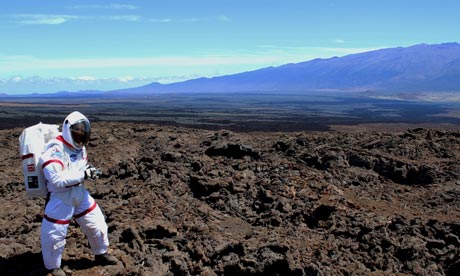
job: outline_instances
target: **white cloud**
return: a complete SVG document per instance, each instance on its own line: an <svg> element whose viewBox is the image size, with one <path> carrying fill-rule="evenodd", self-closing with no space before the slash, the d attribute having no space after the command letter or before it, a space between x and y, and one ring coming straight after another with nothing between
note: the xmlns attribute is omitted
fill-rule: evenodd
<svg viewBox="0 0 460 276"><path fill-rule="evenodd" d="M213 18L174 18L176 19L168 18L152 18L148 19L149 22L158 23L176 23L174 22L183 23L193 23L197 22L214 21L219 21L226 22L230 21L229 17L228 17L224 15L220 15Z"/></svg>
<svg viewBox="0 0 460 276"><path fill-rule="evenodd" d="M121 10L133 10L137 9L137 7L133 5L126 4L110 3L112 4L100 5L95 4L93 5L77 5L67 7L70 9L102 9Z"/></svg>
<svg viewBox="0 0 460 276"><path fill-rule="evenodd" d="M125 77L121 77L117 79L121 82L128 82L134 80L135 78L131 76L127 76Z"/></svg>
<svg viewBox="0 0 460 276"><path fill-rule="evenodd" d="M205 21L205 19L195 18L187 18L179 20L181 22L196 22Z"/></svg>
<svg viewBox="0 0 460 276"><path fill-rule="evenodd" d="M10 81L17 83L17 82L21 82L22 81L22 77L20 76L15 76L11 78Z"/></svg>
<svg viewBox="0 0 460 276"><path fill-rule="evenodd" d="M181 56L159 57L128 58L88 59L59 59L39 60L34 64L29 64L32 66L36 65L45 68L95 68L118 67L123 67L127 66L132 67L159 66L191 66L214 65L246 64L257 63L263 63L280 60L278 56L260 56L242 55L240 56L205 56L193 57Z"/></svg>
<svg viewBox="0 0 460 276"><path fill-rule="evenodd" d="M127 76L113 77L98 77L90 76L68 77L48 77L32 76L24 77L19 75L6 78L0 79L0 83L7 83L11 84L16 83L49 83L72 82L86 83L97 82L116 82L120 83L150 81L155 81L160 78L152 78ZM170 77L165 77L166 79ZM183 76L180 77L183 78Z"/></svg>
<svg viewBox="0 0 460 276"><path fill-rule="evenodd" d="M47 25L56 25L65 23L72 20L99 20L122 21L137 22L143 20L142 16L134 14L116 15L105 15L83 16L71 15L49 14L17 14L8 16L14 19L14 22L21 24L34 25L40 25L38 24ZM193 18L195 17L187 18L153 18L147 19L148 22L159 23L192 23L209 21L213 20L216 21L227 22L231 20L226 16L222 15L211 18Z"/></svg>
<svg viewBox="0 0 460 276"><path fill-rule="evenodd" d="M33 76L23 77L17 76L6 79L0 79L0 93L6 93L11 95L33 93L47 93L59 91L70 91L93 90L101 90L103 91L117 89L140 86L159 80L161 78L138 78L130 77L108 78L97 78L89 76L76 77L45 77Z"/></svg>
<svg viewBox="0 0 460 276"><path fill-rule="evenodd" d="M151 77L157 77L161 76L161 81L166 81L169 76L187 75L194 74L202 76L212 76L258 69L264 67L279 65L283 64L284 60L280 56L274 55L259 55L241 54L243 55L185 56L153 57L97 58L90 59L66 58L58 59L29 57L9 58L4 58L0 57L0 75L17 74L48 76L64 76L64 74L78 74L83 73L78 81L84 81L89 83L92 79L88 76L98 77L92 82L100 82L102 76L110 76L126 73L136 76L145 75ZM134 81L127 77L122 77L117 80L120 83L130 83Z"/></svg>
<svg viewBox="0 0 460 276"><path fill-rule="evenodd" d="M122 21L128 21L135 22L140 20L141 18L140 16L136 15L116 15L118 16L113 16L101 17L109 20Z"/></svg>
<svg viewBox="0 0 460 276"><path fill-rule="evenodd" d="M82 77L77 77L73 79L79 80L86 81L95 81L96 79L95 77L91 76L80 76Z"/></svg>
<svg viewBox="0 0 460 276"><path fill-rule="evenodd" d="M121 9L133 10L137 9L137 7L133 5L125 4L121 4L114 3L106 5L105 4L105 8L110 9L123 10Z"/></svg>
<svg viewBox="0 0 460 276"><path fill-rule="evenodd" d="M16 60L12 59L0 61L0 72L25 69L55 69L96 68L119 67L144 67L155 66L159 67L182 66L195 66L218 65L245 64L261 64L279 61L280 57L276 56L252 55L241 55L237 56L202 56L196 57L180 56L158 57L126 58L105 58L83 59L49 59L31 58L27 59L23 58Z"/></svg>
<svg viewBox="0 0 460 276"><path fill-rule="evenodd" d="M184 18L180 19L162 18L152 18L147 20L150 22L157 23L172 23L176 22L183 23L191 23L203 21L206 21L206 19L202 18Z"/></svg>
<svg viewBox="0 0 460 276"><path fill-rule="evenodd" d="M141 20L141 16L131 14L127 15L101 16L81 16L69 15L47 14L16 14L8 16L13 19L16 23L20 24L31 25L56 25L65 23L72 20L100 20L119 21L123 21L136 22Z"/></svg>
<svg viewBox="0 0 460 276"><path fill-rule="evenodd" d="M43 14L16 14L11 16L17 23L22 24L46 25L55 25L64 23L70 20L74 20L79 18L78 16L68 15Z"/></svg>
<svg viewBox="0 0 460 276"><path fill-rule="evenodd" d="M173 21L172 19L168 18L152 18L148 20L149 22L160 23L168 23Z"/></svg>
<svg viewBox="0 0 460 276"><path fill-rule="evenodd" d="M226 22L230 21L230 18L224 15L220 15L215 18L219 21L223 21Z"/></svg>
<svg viewBox="0 0 460 276"><path fill-rule="evenodd" d="M346 42L344 40L339 38L340 39L335 39L334 42L336 43L338 43L341 44Z"/></svg>

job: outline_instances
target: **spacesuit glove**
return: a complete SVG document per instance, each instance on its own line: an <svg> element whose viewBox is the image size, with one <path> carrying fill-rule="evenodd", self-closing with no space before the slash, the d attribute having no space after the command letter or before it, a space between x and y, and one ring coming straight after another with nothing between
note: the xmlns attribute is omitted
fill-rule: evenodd
<svg viewBox="0 0 460 276"><path fill-rule="evenodd" d="M85 169L85 179L88 179L93 181L99 178L99 177L102 173L101 171L96 168L92 165L87 165Z"/></svg>

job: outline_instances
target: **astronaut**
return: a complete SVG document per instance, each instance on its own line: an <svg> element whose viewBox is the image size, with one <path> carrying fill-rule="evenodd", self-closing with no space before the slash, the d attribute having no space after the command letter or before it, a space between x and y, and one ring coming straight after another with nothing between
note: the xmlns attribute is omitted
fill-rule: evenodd
<svg viewBox="0 0 460 276"><path fill-rule="evenodd" d="M88 239L92 252L95 256L96 263L100 265L109 265L116 264L119 260L108 253L109 242L108 237L108 228L101 210L84 186L84 179L95 180L98 176L99 171L92 166L87 164L87 155L85 146L89 141L91 129L89 120L79 112L75 111L68 115L64 121L61 135L49 142L40 160L47 183L48 196L41 227L41 240L42 254L45 267L54 275L67 275L61 268L61 260L66 242L66 236L69 223L73 217L80 226Z"/></svg>

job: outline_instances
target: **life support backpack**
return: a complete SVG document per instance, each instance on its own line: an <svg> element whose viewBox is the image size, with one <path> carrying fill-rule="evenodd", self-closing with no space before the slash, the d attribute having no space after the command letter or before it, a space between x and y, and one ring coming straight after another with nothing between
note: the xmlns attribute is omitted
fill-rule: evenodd
<svg viewBox="0 0 460 276"><path fill-rule="evenodd" d="M58 125L48 124L39 123L24 129L19 138L20 146L20 153L22 161L22 168L27 197L32 198L45 198L47 194L46 182L40 162L40 158L44 151L48 142L60 134Z"/></svg>

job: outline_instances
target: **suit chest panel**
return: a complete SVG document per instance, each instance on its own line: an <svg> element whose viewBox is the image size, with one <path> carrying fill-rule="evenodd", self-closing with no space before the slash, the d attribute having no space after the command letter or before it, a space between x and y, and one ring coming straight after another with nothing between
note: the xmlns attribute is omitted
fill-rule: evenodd
<svg viewBox="0 0 460 276"><path fill-rule="evenodd" d="M66 167L70 170L77 169L79 169L86 165L86 155L84 150L77 152L67 149L64 150L65 154L65 163Z"/></svg>

